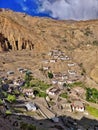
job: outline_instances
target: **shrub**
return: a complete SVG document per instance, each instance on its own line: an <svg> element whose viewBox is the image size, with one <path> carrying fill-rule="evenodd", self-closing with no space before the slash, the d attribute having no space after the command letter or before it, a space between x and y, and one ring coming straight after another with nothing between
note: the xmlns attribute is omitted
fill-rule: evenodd
<svg viewBox="0 0 98 130"><path fill-rule="evenodd" d="M93 40L93 45L98 46L98 41L96 39L94 42Z"/></svg>
<svg viewBox="0 0 98 130"><path fill-rule="evenodd" d="M39 92L38 96L41 97L46 97L46 93L44 92Z"/></svg>
<svg viewBox="0 0 98 130"><path fill-rule="evenodd" d="M53 77L53 76L52 72L48 72L48 76L51 80Z"/></svg>
<svg viewBox="0 0 98 130"><path fill-rule="evenodd" d="M63 87L67 87L67 84L65 83L64 82Z"/></svg>
<svg viewBox="0 0 98 130"><path fill-rule="evenodd" d="M84 83L80 82L75 82L71 84L68 84L68 87L72 88L76 86L84 87Z"/></svg>
<svg viewBox="0 0 98 130"><path fill-rule="evenodd" d="M89 36L93 34L89 27L87 27L84 31L84 35Z"/></svg>
<svg viewBox="0 0 98 130"><path fill-rule="evenodd" d="M8 101L11 102L11 103L16 101L16 99L15 95L11 95L9 94L7 98Z"/></svg>
<svg viewBox="0 0 98 130"><path fill-rule="evenodd" d="M46 89L47 89L51 86L43 81L41 81L37 79L34 79L30 82L31 86L31 87L35 87L42 90L42 91L46 91Z"/></svg>
<svg viewBox="0 0 98 130"><path fill-rule="evenodd" d="M39 97L46 97L46 93L41 90L38 88L34 88L34 95L38 96Z"/></svg>
<svg viewBox="0 0 98 130"><path fill-rule="evenodd" d="M98 103L98 90L94 88L87 88L86 91L86 100L91 102Z"/></svg>
<svg viewBox="0 0 98 130"><path fill-rule="evenodd" d="M29 87L30 86L30 82L32 79L31 73L28 71L25 75L25 87Z"/></svg>
<svg viewBox="0 0 98 130"><path fill-rule="evenodd" d="M6 110L5 114L7 115L11 115L13 113L9 110Z"/></svg>
<svg viewBox="0 0 98 130"><path fill-rule="evenodd" d="M95 108L90 106L86 106L86 109L90 115L91 115L98 118L98 109Z"/></svg>
<svg viewBox="0 0 98 130"><path fill-rule="evenodd" d="M63 98L67 98L68 96L68 94L66 93L62 93L60 96Z"/></svg>
<svg viewBox="0 0 98 130"><path fill-rule="evenodd" d="M3 91L2 90L1 95L3 98L7 98L8 95L7 92Z"/></svg>

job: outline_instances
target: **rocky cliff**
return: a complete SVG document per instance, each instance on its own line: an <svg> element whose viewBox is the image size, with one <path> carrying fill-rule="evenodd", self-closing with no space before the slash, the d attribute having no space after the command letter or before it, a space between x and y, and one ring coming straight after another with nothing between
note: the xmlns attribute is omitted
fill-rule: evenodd
<svg viewBox="0 0 98 130"><path fill-rule="evenodd" d="M82 22L68 21L58 21L46 18L44 18L32 17L25 14L19 13L14 12L10 10L1 9L0 12L0 32L6 39L6 41L4 47L6 47L7 48L3 50L13 50L30 49L30 50L35 48L37 52L48 50L52 47L58 46L63 47L68 49L72 48L71 49L78 47L82 45L93 44L98 44L98 36L97 38L98 32L97 33L98 27L98 22L97 20L91 21Z"/></svg>
<svg viewBox="0 0 98 130"><path fill-rule="evenodd" d="M21 20L20 16L21 16L20 14L18 18L18 14L8 10L1 10L0 15L0 26L1 40L0 40L2 44L1 43L0 51L5 50L17 50L26 49L30 49L30 50L34 48L33 39L30 33L30 30L26 27L24 27L21 23L21 21L19 24L20 19ZM2 41L2 39L6 39L4 40ZM24 23L25 25L25 22Z"/></svg>
<svg viewBox="0 0 98 130"><path fill-rule="evenodd" d="M3 34L0 33L0 51L7 51L8 49L7 40L3 35Z"/></svg>

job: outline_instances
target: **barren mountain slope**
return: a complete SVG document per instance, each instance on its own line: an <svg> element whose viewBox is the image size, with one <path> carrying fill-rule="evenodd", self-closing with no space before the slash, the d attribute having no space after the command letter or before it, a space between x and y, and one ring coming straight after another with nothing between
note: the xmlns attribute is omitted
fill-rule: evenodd
<svg viewBox="0 0 98 130"><path fill-rule="evenodd" d="M49 52L52 49L60 49L63 51L68 53L78 64L83 63L83 67L85 68L87 75L91 77L93 80L98 82L98 73L97 75L98 69L98 24L98 20L84 21L79 22L73 21L59 21L47 18L44 18L32 17L25 14L13 12L13 11L3 9L3 10L0 11L0 36L5 40L0 40L0 51L10 50L17 51L15 50L29 49L36 54L41 54ZM36 55L36 59L38 58Z"/></svg>

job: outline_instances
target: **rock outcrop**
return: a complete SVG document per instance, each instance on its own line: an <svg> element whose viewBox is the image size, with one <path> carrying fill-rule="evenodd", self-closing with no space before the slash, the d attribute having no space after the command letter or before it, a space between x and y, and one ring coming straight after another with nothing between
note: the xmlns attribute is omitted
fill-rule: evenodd
<svg viewBox="0 0 98 130"><path fill-rule="evenodd" d="M8 48L10 48L9 44L8 39L3 36L4 35L0 33L0 51L8 51Z"/></svg>
<svg viewBox="0 0 98 130"><path fill-rule="evenodd" d="M0 51L11 50L15 50L30 49L30 50L34 48L33 40L28 29L27 29L17 22L18 21L14 19L15 18L16 18L15 14L11 11L7 10L0 10L1 11L0 14L0 34L1 32L0 37ZM12 18L13 16L13 19Z"/></svg>

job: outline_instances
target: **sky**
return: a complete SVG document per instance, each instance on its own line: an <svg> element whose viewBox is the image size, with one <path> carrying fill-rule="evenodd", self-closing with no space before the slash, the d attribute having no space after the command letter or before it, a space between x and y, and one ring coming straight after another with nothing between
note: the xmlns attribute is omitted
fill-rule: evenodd
<svg viewBox="0 0 98 130"><path fill-rule="evenodd" d="M33 16L50 17L55 19L64 20L83 20L94 19L98 18L98 0L0 0L0 8L7 8L11 9L15 11L22 12L24 12L28 14Z"/></svg>

